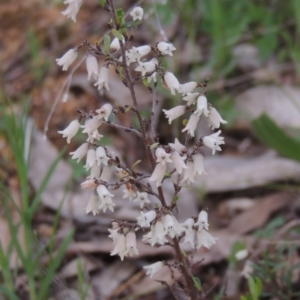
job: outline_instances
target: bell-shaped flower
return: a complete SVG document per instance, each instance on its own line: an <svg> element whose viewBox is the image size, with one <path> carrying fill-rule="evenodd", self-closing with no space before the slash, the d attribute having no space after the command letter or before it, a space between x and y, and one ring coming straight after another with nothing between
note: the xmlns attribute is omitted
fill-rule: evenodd
<svg viewBox="0 0 300 300"><path fill-rule="evenodd" d="M104 185L99 185L96 190L97 190L97 192L101 201L100 206L99 204L99 209L103 209L104 214L108 208L110 210L113 212L114 210L114 206L116 206L116 204L112 201L112 197L114 197L114 195L110 193Z"/></svg>
<svg viewBox="0 0 300 300"><path fill-rule="evenodd" d="M148 194L145 192L141 192L137 191L136 198L132 201L140 203L139 204L141 209L143 209L143 207L144 207L146 203L151 203L151 202L148 198Z"/></svg>
<svg viewBox="0 0 300 300"><path fill-rule="evenodd" d="M168 123L171 124L173 120L181 116L185 113L186 109L186 106L184 105L179 105L181 106L177 106L169 110L163 109L163 111L168 119Z"/></svg>
<svg viewBox="0 0 300 300"><path fill-rule="evenodd" d="M100 120L103 119L107 122L110 115L112 112L113 108L111 104L107 103L105 104L99 109L95 111L98 113L98 117Z"/></svg>
<svg viewBox="0 0 300 300"><path fill-rule="evenodd" d="M95 116L91 119L87 119L85 122L85 125L81 126L83 129L82 133L86 133L90 136L94 134L94 133L102 123L102 121L97 118L99 117Z"/></svg>
<svg viewBox="0 0 300 300"><path fill-rule="evenodd" d="M182 98L184 99L182 100L187 101L187 106L190 106L196 104L197 100L198 96L199 98L199 93L187 93L185 97Z"/></svg>
<svg viewBox="0 0 300 300"><path fill-rule="evenodd" d="M202 156L199 152L199 154L197 154L193 156L194 167L194 171L195 175L196 173L200 175L203 173L204 174L209 174L205 171L204 166L204 159L203 154Z"/></svg>
<svg viewBox="0 0 300 300"><path fill-rule="evenodd" d="M88 150L87 155L85 167L86 170L88 170L93 167L93 166L96 162L96 151L92 148Z"/></svg>
<svg viewBox="0 0 300 300"><path fill-rule="evenodd" d="M96 86L100 91L104 86L108 92L110 89L108 84L109 76L109 69L105 66L103 66L99 71L96 83L93 85Z"/></svg>
<svg viewBox="0 0 300 300"><path fill-rule="evenodd" d="M208 215L206 211L204 210L203 210L199 213L197 223L194 224L197 226L198 226L198 231L200 231L204 228L206 230L208 230L209 226L208 221Z"/></svg>
<svg viewBox="0 0 300 300"><path fill-rule="evenodd" d="M140 7L135 7L130 13L131 17L132 15L133 21L139 20L142 20L144 12L142 8Z"/></svg>
<svg viewBox="0 0 300 300"><path fill-rule="evenodd" d="M181 84L179 85L178 90L177 88L178 93L185 94L193 92L196 87L197 87L198 83L196 82L187 82L189 83Z"/></svg>
<svg viewBox="0 0 300 300"><path fill-rule="evenodd" d="M98 130L95 130L91 135L90 133L87 139L87 142L92 143L94 143L95 140L101 140L102 137L103 139L103 135L99 134Z"/></svg>
<svg viewBox="0 0 300 300"><path fill-rule="evenodd" d="M171 154L171 159L176 170L178 174L181 174L183 170L187 168L187 167L184 160L186 158L181 156L180 155L177 151L173 151Z"/></svg>
<svg viewBox="0 0 300 300"><path fill-rule="evenodd" d="M151 240L152 236L151 231L147 233L148 234L143 235L142 240L143 243L151 245Z"/></svg>
<svg viewBox="0 0 300 300"><path fill-rule="evenodd" d="M147 76L147 82L150 84L153 79L153 82L157 82L157 72L153 72L150 76Z"/></svg>
<svg viewBox="0 0 300 300"><path fill-rule="evenodd" d="M120 48L120 38L119 40L116 36L112 41L110 45L110 53L113 53L119 50ZM124 44L125 41L124 36L122 40Z"/></svg>
<svg viewBox="0 0 300 300"><path fill-rule="evenodd" d="M200 95L197 99L197 108L195 112L193 113L196 115L199 117L200 117L202 113L207 117L209 113L208 108L207 99L204 95Z"/></svg>
<svg viewBox="0 0 300 300"><path fill-rule="evenodd" d="M221 123L226 125L227 121L223 120L219 113L214 107L210 106L209 109L209 113L207 119L209 125L213 130L219 128L221 124Z"/></svg>
<svg viewBox="0 0 300 300"><path fill-rule="evenodd" d="M89 53L87 56L86 61L86 66L88 74L88 79L89 81L92 77L95 80L97 80L98 76L98 62L96 58L96 57Z"/></svg>
<svg viewBox="0 0 300 300"><path fill-rule="evenodd" d="M63 3L69 6L65 9L65 10L60 13L68 18L72 19L73 22L76 22L76 17L80 8L82 4L82 0L65 0Z"/></svg>
<svg viewBox="0 0 300 300"><path fill-rule="evenodd" d="M151 52L151 47L148 45L143 45L145 46L135 47L131 47L133 48L129 50L130 60L136 61L140 61L141 58L147 55ZM127 58L126 59L127 61Z"/></svg>
<svg viewBox="0 0 300 300"><path fill-rule="evenodd" d="M137 59L136 58L135 52L134 54L131 50L132 50L131 48L130 50L125 52L125 56L126 64L128 67L131 63L136 62ZM119 59L120 63L121 62L123 61L123 57L121 56Z"/></svg>
<svg viewBox="0 0 300 300"><path fill-rule="evenodd" d="M158 244L163 245L167 242L166 237L165 237L167 233L165 231L164 225L162 221L160 220L158 220L155 224L151 225L151 246L153 246L158 243Z"/></svg>
<svg viewBox="0 0 300 300"><path fill-rule="evenodd" d="M195 221L194 223L194 219L190 218L188 218L185 222L180 224L181 225L185 232L184 241L183 239L183 244L190 244L193 249L195 246L195 231L193 228Z"/></svg>
<svg viewBox="0 0 300 300"><path fill-rule="evenodd" d="M173 56L172 50L173 51L177 50L176 49L171 43L163 42L164 41L157 43L157 47L161 54L164 55L168 55Z"/></svg>
<svg viewBox="0 0 300 300"><path fill-rule="evenodd" d="M61 58L56 59L57 64L60 66L62 66L62 70L65 71L67 71L69 66L75 61L78 55L78 51L73 49L69 49Z"/></svg>
<svg viewBox="0 0 300 300"><path fill-rule="evenodd" d="M221 151L222 150L220 146L221 144L225 144L224 139L224 137L220 137L221 130L219 130L219 131L211 135L203 137L202 139L203 143L206 147L208 147L212 149L212 155L214 155L216 150L219 151Z"/></svg>
<svg viewBox="0 0 300 300"><path fill-rule="evenodd" d="M136 235L134 231L129 231L126 236L126 247L125 256L129 256L132 257L134 255L138 255L139 253L139 252L136 246Z"/></svg>
<svg viewBox="0 0 300 300"><path fill-rule="evenodd" d="M172 163L172 160L170 158L171 154L167 153L166 152L164 149L159 147L159 148L156 149L155 153L157 160L156 158L156 162L162 164L162 165L166 165L166 163Z"/></svg>
<svg viewBox="0 0 300 300"><path fill-rule="evenodd" d="M124 199L128 198L131 202L133 200L136 195L136 193L134 189L133 188L129 188L125 187L127 188L123 189L123 193L124 193L123 197Z"/></svg>
<svg viewBox="0 0 300 300"><path fill-rule="evenodd" d="M97 185L94 180L87 180L82 183L81 184L81 188L84 189L91 189L96 187Z"/></svg>
<svg viewBox="0 0 300 300"><path fill-rule="evenodd" d="M97 165L100 166L103 164L103 165L107 166L108 164L109 158L106 154L106 152L104 148L100 146L98 148L97 146L96 153L96 157Z"/></svg>
<svg viewBox="0 0 300 300"><path fill-rule="evenodd" d="M138 217L137 218L137 223L142 227L150 227L150 223L156 218L156 212L152 210L145 213L142 211L139 213L142 214Z"/></svg>
<svg viewBox="0 0 300 300"><path fill-rule="evenodd" d="M174 75L174 74L168 71L164 74L164 81L169 89L172 95L175 95L176 90L178 89L180 84L178 80Z"/></svg>
<svg viewBox="0 0 300 300"><path fill-rule="evenodd" d="M162 269L164 265L163 262L159 261L150 265L142 267L146 270L146 275L150 275L150 278L152 278L154 274L158 272Z"/></svg>
<svg viewBox="0 0 300 300"><path fill-rule="evenodd" d="M109 181L111 177L113 172L112 173L112 168L109 166L104 166L104 167L101 174L100 179L101 180L106 182L110 182Z"/></svg>
<svg viewBox="0 0 300 300"><path fill-rule="evenodd" d="M217 238L214 237L205 230L204 229L200 231L197 231L196 236L197 240L196 244L196 248L198 249L202 246L207 247L205 248L210 249L212 245L216 243Z"/></svg>
<svg viewBox="0 0 300 300"><path fill-rule="evenodd" d="M156 181L155 182L157 187L161 186L162 181L165 175L166 169L167 168L166 164L164 164L158 163L155 168L151 176L148 180L150 182Z"/></svg>
<svg viewBox="0 0 300 300"><path fill-rule="evenodd" d="M158 63L157 59L156 58L152 58L150 61L146 62L139 62L139 66L134 70L142 73L142 76L145 76L147 72L148 73L155 71L156 67L156 66Z"/></svg>
<svg viewBox="0 0 300 300"><path fill-rule="evenodd" d="M112 226L111 230L110 227L108 230L110 234L109 233L108 237L113 239L113 244L116 244L119 233L120 227L118 223L114 222L112 222Z"/></svg>
<svg viewBox="0 0 300 300"><path fill-rule="evenodd" d="M89 144L87 143L83 143L76 151L68 153L71 155L72 155L72 159L77 159L77 163L80 162L80 161L86 154L87 153Z"/></svg>
<svg viewBox="0 0 300 300"><path fill-rule="evenodd" d="M63 138L67 137L67 143L69 144L71 140L76 134L78 131L80 127L80 124L78 120L74 120L69 124L67 128L66 128L62 131L58 131L58 133L63 135Z"/></svg>
<svg viewBox="0 0 300 300"><path fill-rule="evenodd" d="M97 194L93 192L90 198L86 208L86 214L90 213L91 212L92 212L94 216L99 212L98 205L99 207L99 198Z"/></svg>
<svg viewBox="0 0 300 300"><path fill-rule="evenodd" d="M200 119L200 118L201 117L196 114L192 114L189 119L187 123L185 128L181 131L183 132L187 131L187 132L190 136L194 137L196 128Z"/></svg>
<svg viewBox="0 0 300 300"><path fill-rule="evenodd" d="M126 252L127 248L126 243L126 238L124 234L118 234L116 238L116 241L115 246L110 255L113 256L118 254L123 262L125 255L126 257Z"/></svg>
<svg viewBox="0 0 300 300"><path fill-rule="evenodd" d="M91 169L90 174L87 178L88 179L92 180L96 179L98 180L100 176L100 173L101 167L96 164L94 164Z"/></svg>
<svg viewBox="0 0 300 300"><path fill-rule="evenodd" d="M167 234L172 238L174 238L176 236L180 236L180 235L183 231L183 229L178 222L175 217L168 214L163 217L163 221L165 232L165 234Z"/></svg>
<svg viewBox="0 0 300 300"><path fill-rule="evenodd" d="M184 171L184 175L182 180L181 180L180 184L188 184L188 185L194 182L195 181L194 164L193 162L189 161L188 160L186 164L187 168Z"/></svg>
<svg viewBox="0 0 300 300"><path fill-rule="evenodd" d="M169 143L170 148L171 147L177 152L181 155L185 154L187 149L186 148L183 144L182 145L176 137L175 139L175 143Z"/></svg>

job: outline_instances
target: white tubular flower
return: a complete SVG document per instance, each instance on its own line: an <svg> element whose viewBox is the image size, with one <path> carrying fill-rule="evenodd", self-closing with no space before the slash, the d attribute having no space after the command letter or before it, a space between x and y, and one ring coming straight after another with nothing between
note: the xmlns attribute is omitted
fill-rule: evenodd
<svg viewBox="0 0 300 300"><path fill-rule="evenodd" d="M68 153L71 155L72 155L72 159L77 159L77 163L80 162L80 161L86 154L87 153L89 144L87 143L83 143L76 151Z"/></svg>
<svg viewBox="0 0 300 300"><path fill-rule="evenodd" d="M56 59L57 64L60 66L62 66L62 70L65 71L67 71L69 66L75 61L78 55L78 51L74 50L75 49L70 49L60 58Z"/></svg>
<svg viewBox="0 0 300 300"><path fill-rule="evenodd" d="M82 0L65 0L64 3L65 4L69 6L65 10L60 13L68 18L72 19L73 22L76 22L76 17L79 10L82 4Z"/></svg>
<svg viewBox="0 0 300 300"><path fill-rule="evenodd" d="M151 47L148 45L143 45L145 46L135 47L131 47L133 48L129 50L129 54L130 58L129 61L140 61L141 58L147 55L151 52ZM127 61L127 58L126 59Z"/></svg>
<svg viewBox="0 0 300 300"><path fill-rule="evenodd" d="M142 20L144 12L142 8L140 7L135 7L130 13L131 17L132 15L133 21L139 20Z"/></svg>
<svg viewBox="0 0 300 300"><path fill-rule="evenodd" d="M95 188L97 185L94 180L87 180L82 183L81 184L81 188L84 189L88 189Z"/></svg>
<svg viewBox="0 0 300 300"><path fill-rule="evenodd" d="M135 60L137 60L135 56L136 56L135 53L134 54L131 50L133 49L130 50L125 52L125 57L127 67L128 66L132 63L137 61ZM124 61L123 60L122 55L119 59L120 62Z"/></svg>
<svg viewBox="0 0 300 300"><path fill-rule="evenodd" d="M88 170L93 167L93 166L96 162L96 151L92 148L87 151L87 156L86 160L85 169Z"/></svg>
<svg viewBox="0 0 300 300"><path fill-rule="evenodd" d="M207 119L209 125L213 130L219 128L221 124L225 124L228 122L223 119L222 118L219 113L214 107L210 106L209 109L209 113Z"/></svg>
<svg viewBox="0 0 300 300"><path fill-rule="evenodd" d="M184 171L184 176L180 183L181 184L185 184L185 183L189 185L195 181L194 164L193 162L189 161L186 164L187 168Z"/></svg>
<svg viewBox="0 0 300 300"><path fill-rule="evenodd" d="M187 82L189 83L181 84L179 85L178 90L177 88L178 93L185 94L193 92L193 91L197 86L198 85L197 82Z"/></svg>
<svg viewBox="0 0 300 300"><path fill-rule="evenodd" d="M67 143L69 144L71 140L76 134L78 131L80 127L80 124L78 120L74 120L69 124L67 128L66 128L62 131L58 131L58 133L63 135L63 138L67 138Z"/></svg>
<svg viewBox="0 0 300 300"><path fill-rule="evenodd" d="M107 103L105 104L99 109L95 111L99 114L98 117L100 120L103 119L107 122L110 115L112 112L113 108L111 104Z"/></svg>
<svg viewBox="0 0 300 300"><path fill-rule="evenodd" d="M181 106L177 106L169 110L163 109L163 111L168 119L168 123L171 124L173 120L181 116L185 113L186 109L185 105L179 105Z"/></svg>
<svg viewBox="0 0 300 300"><path fill-rule="evenodd" d="M214 155L216 151L220 151L222 150L220 146L221 144L225 144L224 139L224 137L220 137L221 130L219 130L219 131L211 135L203 137L202 140L203 140L203 144L208 147L212 149L212 155Z"/></svg>
<svg viewBox="0 0 300 300"><path fill-rule="evenodd" d="M174 166L178 174L181 174L184 168L185 170L187 167L184 161L185 157L180 156L180 154L176 151L175 151L171 153L171 158Z"/></svg>
<svg viewBox="0 0 300 300"><path fill-rule="evenodd" d="M159 50L162 55L168 55L173 56L172 50L173 51L177 50L176 49L171 43L161 42L160 41L157 45L158 50Z"/></svg>
<svg viewBox="0 0 300 300"><path fill-rule="evenodd" d="M136 194L135 190L126 188L124 189L123 190L123 194L124 192L123 198L128 198L131 202L133 199L136 195Z"/></svg>
<svg viewBox="0 0 300 300"><path fill-rule="evenodd" d="M94 85L95 87L96 85L99 91L104 87L105 87L108 92L110 89L108 84L109 76L109 69L105 66L103 66L99 71L96 83Z"/></svg>
<svg viewBox="0 0 300 300"><path fill-rule="evenodd" d="M200 117L202 113L207 117L209 113L208 108L207 102L207 98L203 95L202 95L197 98L197 110L193 113Z"/></svg>
<svg viewBox="0 0 300 300"><path fill-rule="evenodd" d="M210 249L212 245L216 243L216 240L219 238L216 238L211 235L205 230L200 230L202 231L198 231L196 235L197 238L196 247L198 249L202 246L207 247L205 248Z"/></svg>
<svg viewBox="0 0 300 300"><path fill-rule="evenodd" d="M195 223L193 219L192 218L188 218L185 222L180 224L183 228L185 232L184 241L183 239L183 244L190 244L193 249L195 246L195 232L193 228L194 223Z"/></svg>
<svg viewBox="0 0 300 300"><path fill-rule="evenodd" d="M153 82L157 82L157 72L155 72L153 73L149 76L147 76L147 82L150 84L153 79Z"/></svg>
<svg viewBox="0 0 300 300"><path fill-rule="evenodd" d="M203 174L209 174L205 171L204 166L204 158L201 154L197 154L193 156L194 167L194 171L195 175L197 172L200 176L203 172Z"/></svg>
<svg viewBox="0 0 300 300"><path fill-rule="evenodd" d="M151 240L152 234L151 236L151 231L147 233L148 234L143 235L142 240L143 243L151 245L149 244L151 244Z"/></svg>
<svg viewBox="0 0 300 300"><path fill-rule="evenodd" d="M104 166L104 167L101 174L100 179L101 180L107 182L109 182L110 179L112 174L112 170L111 167L107 166Z"/></svg>
<svg viewBox="0 0 300 300"><path fill-rule="evenodd" d="M110 210L113 212L114 212L114 206L116 206L116 204L112 201L112 197L114 197L114 195L110 193L104 185L99 185L97 188L97 192L101 201L101 204L99 205L99 209L103 209L104 214L108 208Z"/></svg>
<svg viewBox="0 0 300 300"><path fill-rule="evenodd" d="M150 182L155 181L157 187L161 186L162 181L164 177L166 170L167 167L166 164L162 164L158 163L155 168L151 176L148 180Z"/></svg>
<svg viewBox="0 0 300 300"><path fill-rule="evenodd" d="M187 93L185 97L182 98L184 99L182 100L187 101L187 105L190 106L196 104L197 100L198 96L199 98L199 93Z"/></svg>
<svg viewBox="0 0 300 300"><path fill-rule="evenodd" d="M94 216L99 212L98 207L99 203L99 199L98 195L93 192L89 200L88 204L86 208L86 214L90 213L91 212L92 212Z"/></svg>
<svg viewBox="0 0 300 300"><path fill-rule="evenodd" d="M183 230L178 222L175 217L168 214L163 217L163 221L165 232L165 234L167 234L172 238L176 237L174 236L179 236L183 231Z"/></svg>
<svg viewBox="0 0 300 300"><path fill-rule="evenodd" d="M172 95L175 95L175 91L178 89L180 84L178 80L174 75L174 74L168 71L169 72L166 72L164 76L164 80L167 86L170 90Z"/></svg>
<svg viewBox="0 0 300 300"><path fill-rule="evenodd" d="M182 155L182 154L186 153L186 149L187 150L185 146L179 142L179 141L176 137L175 139L175 143L169 143L169 147L170 146L177 152Z"/></svg>
<svg viewBox="0 0 300 300"><path fill-rule="evenodd" d="M108 230L110 234L109 233L108 237L113 239L113 244L115 245L119 234L118 232L120 228L118 223L114 222L112 222L112 229L109 228Z"/></svg>
<svg viewBox="0 0 300 300"><path fill-rule="evenodd" d="M203 210L199 213L197 223L194 224L198 226L198 231L200 231L204 228L206 230L208 230L209 226L208 221L208 215L206 211Z"/></svg>
<svg viewBox="0 0 300 300"><path fill-rule="evenodd" d="M86 60L86 64L88 75L88 79L89 81L92 77L95 80L97 80L98 76L98 63L96 57L91 54L88 54Z"/></svg>
<svg viewBox="0 0 300 300"><path fill-rule="evenodd" d="M151 203L151 202L148 198L148 194L145 192L141 192L137 191L137 198L136 198L132 201L137 202L140 204L140 208L143 209L143 207L144 207L146 203Z"/></svg>
<svg viewBox="0 0 300 300"><path fill-rule="evenodd" d="M130 256L131 258L134 254L137 255L139 254L139 252L136 246L136 236L135 232L131 231L127 233L126 238L126 247L125 256Z"/></svg>
<svg viewBox="0 0 300 300"><path fill-rule="evenodd" d="M124 234L118 234L116 238L116 241L115 246L110 255L112 256L117 255L119 255L121 259L121 261L123 261L126 254L126 248L127 250L126 243L126 238Z"/></svg>
<svg viewBox="0 0 300 300"><path fill-rule="evenodd" d="M106 166L108 165L109 157L107 157L105 149L103 147L99 146L98 148L97 146L96 153L96 157L97 165L100 166L101 166L101 164L105 165Z"/></svg>
<svg viewBox="0 0 300 300"><path fill-rule="evenodd" d="M171 154L167 153L166 152L163 148L157 148L155 152L156 158L157 158L156 162L162 164L162 165L166 165L166 163L172 163L172 160L170 158Z"/></svg>
<svg viewBox="0 0 300 300"><path fill-rule="evenodd" d="M82 133L86 133L90 136L94 134L94 133L102 123L102 121L97 118L99 117L95 116L91 119L87 119L85 122L85 125L81 126L83 129Z"/></svg>
<svg viewBox="0 0 300 300"><path fill-rule="evenodd" d="M161 245L164 245L167 240L166 241L166 237L165 239L166 234L163 222L160 220L159 220L153 225L151 225L151 246L153 246L157 243Z"/></svg>
<svg viewBox="0 0 300 300"><path fill-rule="evenodd" d="M103 135L99 134L98 130L95 130L93 133L88 136L87 141L87 142L92 143L94 143L94 140L101 140L102 137L103 139Z"/></svg>
<svg viewBox="0 0 300 300"><path fill-rule="evenodd" d="M94 164L91 169L90 175L86 178L92 180L96 179L98 180L100 176L100 171L101 167L96 164Z"/></svg>
<svg viewBox="0 0 300 300"><path fill-rule="evenodd" d="M147 266L142 267L145 269L146 269L146 275L150 275L150 278L152 278L154 274L160 271L164 265L163 262L159 261L155 263Z"/></svg>
<svg viewBox="0 0 300 300"><path fill-rule="evenodd" d="M119 50L120 48L120 38L119 40L116 36L112 41L110 45L110 53L113 53ZM122 41L124 44L125 40L124 37L123 37Z"/></svg>
<svg viewBox="0 0 300 300"><path fill-rule="evenodd" d="M156 218L156 212L152 210L145 213L141 211L141 215L138 217L137 218L137 223L142 227L150 227L150 223Z"/></svg>
<svg viewBox="0 0 300 300"><path fill-rule="evenodd" d="M187 123L185 128L181 131L183 132L187 131L190 136L194 137L196 128L198 123L200 119L200 115L198 115L194 113L194 114L191 115Z"/></svg>
<svg viewBox="0 0 300 300"><path fill-rule="evenodd" d="M154 58L147 62L139 62L139 66L134 70L142 73L142 76L145 76L147 72L148 73L153 72L156 68L156 64L157 66L158 62L156 58Z"/></svg>

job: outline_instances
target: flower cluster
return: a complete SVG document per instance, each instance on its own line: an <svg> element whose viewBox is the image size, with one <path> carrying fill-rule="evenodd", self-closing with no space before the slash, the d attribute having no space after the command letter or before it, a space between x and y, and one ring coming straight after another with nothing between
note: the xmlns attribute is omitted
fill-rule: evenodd
<svg viewBox="0 0 300 300"><path fill-rule="evenodd" d="M226 123L215 108L209 104L205 95L207 85L192 81L181 84L172 72L164 68L162 62L164 56L172 56L176 50L173 44L163 41L158 42L153 48L149 45L130 46L133 36L120 29L126 27L125 19L119 20L114 14L110 25L115 30L119 30L111 42L109 37L103 45L98 44L94 46L85 41L73 49L68 50L61 58L57 59L57 63L65 72L77 58L80 48L87 47L86 60L87 80L92 81L96 89L110 91L110 70L114 69L130 92L133 100L133 106L116 106L106 103L96 110L88 113L80 109L78 119L72 121L67 128L58 132L70 143L72 138L81 130L86 136L85 142L76 150L69 154L79 162L86 157L84 169L89 173L85 181L81 182L81 189L91 189L91 195L86 207L86 213L114 212L116 205L113 199L118 197L114 190L122 189L124 201L136 201L139 214L133 223L113 219L109 235L114 245L111 255L119 255L122 261L125 257L139 254L136 234L143 231L142 242L153 247L167 245L179 249L179 245L187 245L196 250L202 247L209 249L218 240L208 232L209 225L207 212L203 209L197 217L190 217L184 223L179 223L173 211L177 203L168 204L163 195L162 184L167 177L172 179L175 190L175 196L180 198L179 192L181 188L195 182L198 175L207 174L204 168L204 158L200 151L202 145L212 149L212 154L221 150L220 145L224 144L224 138L220 136L221 130L202 138L192 147L188 142L195 134L200 118L204 118L212 129L219 129L221 125ZM179 93L186 103L163 111L170 125L176 119L190 112L189 119L181 132L186 132L185 144L182 144L177 137L174 142L163 145L159 143L159 137L149 133L148 128L138 109L134 86L140 79L152 92L160 81L166 86L172 95ZM133 171L133 167L129 167L118 158L109 148L101 144L102 135L98 130L104 124L136 134L143 141L152 169L148 174ZM132 126L128 127L115 123L112 114L123 113L135 113L139 122L139 130ZM66 0L63 2L69 6L62 13L74 21L83 0ZM131 23L138 25L143 18L144 12L141 7L136 7L130 12ZM162 269L166 262L159 261L144 268L151 277ZM116 13L111 0L107 0L105 5L112 14ZM104 56L104 65L98 64L98 56ZM182 274L188 274L183 265L179 264ZM160 204L153 205L152 197L157 198ZM153 97L153 106L157 100ZM182 255L179 250L178 255Z"/></svg>

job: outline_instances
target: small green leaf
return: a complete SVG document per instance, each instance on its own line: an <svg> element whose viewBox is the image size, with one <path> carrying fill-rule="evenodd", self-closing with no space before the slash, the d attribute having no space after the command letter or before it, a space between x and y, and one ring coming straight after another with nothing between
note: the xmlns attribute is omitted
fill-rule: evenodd
<svg viewBox="0 0 300 300"><path fill-rule="evenodd" d="M113 28L112 30L112 34L117 38L120 40L123 40L124 38L120 32Z"/></svg>
<svg viewBox="0 0 300 300"><path fill-rule="evenodd" d="M130 169L133 170L133 168L141 162L141 160L137 160L131 167Z"/></svg>
<svg viewBox="0 0 300 300"><path fill-rule="evenodd" d="M153 143L150 147L151 150L156 148L159 144L160 143Z"/></svg>
<svg viewBox="0 0 300 300"><path fill-rule="evenodd" d="M188 121L189 120L185 119L182 121L182 125L185 126L186 126L186 125Z"/></svg>
<svg viewBox="0 0 300 300"><path fill-rule="evenodd" d="M149 86L149 84L146 78L144 78L143 77L142 82L144 85L144 86L148 88Z"/></svg>
<svg viewBox="0 0 300 300"><path fill-rule="evenodd" d="M292 138L285 133L282 129L278 127L278 125L265 114L262 114L261 116L255 119L252 123L253 128L258 138L264 143L275 150L280 154L288 158L298 161L300 161L300 142Z"/></svg>
<svg viewBox="0 0 300 300"><path fill-rule="evenodd" d="M98 0L100 5L103 7L105 6L106 2L106 0Z"/></svg>
<svg viewBox="0 0 300 300"><path fill-rule="evenodd" d="M104 52L106 55L109 54L110 50L109 52L110 46L110 38L109 36L105 34L104 37Z"/></svg>
<svg viewBox="0 0 300 300"><path fill-rule="evenodd" d="M194 276L192 276L192 279L195 287L199 292L201 289L201 282L199 278Z"/></svg>
<svg viewBox="0 0 300 300"><path fill-rule="evenodd" d="M124 11L120 8L116 10L117 19L117 23L120 25L122 24L123 20Z"/></svg>
<svg viewBox="0 0 300 300"><path fill-rule="evenodd" d="M172 203L176 204L179 198L179 196L177 195L173 198Z"/></svg>

